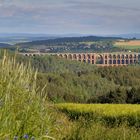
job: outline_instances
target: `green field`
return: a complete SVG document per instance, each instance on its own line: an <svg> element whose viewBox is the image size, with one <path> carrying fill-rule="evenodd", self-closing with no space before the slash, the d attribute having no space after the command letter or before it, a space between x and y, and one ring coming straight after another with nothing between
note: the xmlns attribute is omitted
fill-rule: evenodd
<svg viewBox="0 0 140 140"><path fill-rule="evenodd" d="M138 49L140 49L140 40L133 40L127 41L123 40L125 41L119 41L115 42L114 46L117 47L125 49L133 50Z"/></svg>
<svg viewBox="0 0 140 140"><path fill-rule="evenodd" d="M92 120L101 122L111 125L117 124L116 125L125 123L126 124L130 126L140 126L140 105L121 104L120 104L59 104L57 105L59 109L60 110L65 113L72 119L78 119L81 117L87 118Z"/></svg>
<svg viewBox="0 0 140 140"><path fill-rule="evenodd" d="M94 41L90 41L92 42L78 42L81 44L88 44L86 45L96 44L96 42Z"/></svg>
<svg viewBox="0 0 140 140"><path fill-rule="evenodd" d="M72 129L68 137L66 138L69 140L139 140L140 138L140 105L120 104L81 104L66 103L62 104L58 104L56 105L59 111L65 114L66 114L72 123Z"/></svg>
<svg viewBox="0 0 140 140"><path fill-rule="evenodd" d="M140 49L140 46L135 46L123 45L116 45L113 47L117 47L130 50Z"/></svg>

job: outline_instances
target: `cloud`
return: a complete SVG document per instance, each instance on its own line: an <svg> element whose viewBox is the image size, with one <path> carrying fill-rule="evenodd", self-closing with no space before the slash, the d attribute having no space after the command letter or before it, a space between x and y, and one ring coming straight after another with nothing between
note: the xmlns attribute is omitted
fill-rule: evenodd
<svg viewBox="0 0 140 140"><path fill-rule="evenodd" d="M91 33L95 34L102 33L110 33L135 32L135 31L140 32L140 19L138 18L140 15L140 0L119 0L115 1L109 0L67 0L40 0L0 0L0 18L3 22L0 22L0 30L4 32L8 30L11 32L15 31L16 32L20 31L21 32L30 32L57 33L61 32L62 33L70 33L74 32L81 33ZM10 25L15 25L12 29Z"/></svg>

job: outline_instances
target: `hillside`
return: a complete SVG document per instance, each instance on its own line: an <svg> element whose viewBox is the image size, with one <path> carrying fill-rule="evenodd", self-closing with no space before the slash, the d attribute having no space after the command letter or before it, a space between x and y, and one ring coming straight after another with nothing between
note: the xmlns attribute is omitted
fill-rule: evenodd
<svg viewBox="0 0 140 140"><path fill-rule="evenodd" d="M121 39L122 38L112 37L104 37L92 36L89 36L85 37L67 37L54 39L42 40L35 41L23 43L21 43L15 45L20 47L20 51L25 52L23 51L27 52L29 48L36 49L37 49L42 52L48 52L52 53L61 52L96 52L104 52L117 51L121 51L121 49L116 47L117 48L113 47L114 42Z"/></svg>
<svg viewBox="0 0 140 140"><path fill-rule="evenodd" d="M8 48L12 46L9 44L4 43L0 43L0 48Z"/></svg>
<svg viewBox="0 0 140 140"><path fill-rule="evenodd" d="M26 43L22 43L18 45L24 46L31 45L49 45L65 43L71 43L75 42L76 43L83 42L87 42L100 41L107 40L105 41L110 40L112 40L123 39L119 37L103 37L93 36L89 36L87 37L67 37L54 39L44 40L38 41L34 41Z"/></svg>
<svg viewBox="0 0 140 140"><path fill-rule="evenodd" d="M30 57L31 66L35 68L33 69L38 69L39 73L38 76L37 85L39 86L38 91L40 88L40 90L46 85L48 86L43 89L44 95L47 94L49 99L54 102L75 102L92 103L96 102L113 103L139 103L139 95L138 95L140 87L139 85L140 81L139 70L140 72L140 66L116 67L110 67L106 68L95 67L94 65L86 64L75 61L71 61L52 56L45 56L39 57ZM29 57L21 57L17 60L21 62L25 61L24 62L24 63L28 62ZM134 96L133 99L130 99L129 95ZM133 93L133 95L130 94Z"/></svg>

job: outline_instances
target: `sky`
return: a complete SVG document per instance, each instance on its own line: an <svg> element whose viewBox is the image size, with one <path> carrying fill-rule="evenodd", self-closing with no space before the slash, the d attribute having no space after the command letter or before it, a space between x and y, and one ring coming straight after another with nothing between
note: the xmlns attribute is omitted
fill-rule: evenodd
<svg viewBox="0 0 140 140"><path fill-rule="evenodd" d="M136 33L140 33L140 0L0 0L0 33L26 33L41 34L39 33L48 34L70 34L74 33L81 34L92 34L96 35L117 34Z"/></svg>

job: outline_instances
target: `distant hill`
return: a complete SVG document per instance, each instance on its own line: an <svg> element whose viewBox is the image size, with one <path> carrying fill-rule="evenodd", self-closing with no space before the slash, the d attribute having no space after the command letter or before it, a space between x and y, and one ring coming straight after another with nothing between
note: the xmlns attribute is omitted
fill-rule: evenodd
<svg viewBox="0 0 140 140"><path fill-rule="evenodd" d="M10 44L0 43L0 48L8 48L12 46Z"/></svg>
<svg viewBox="0 0 140 140"><path fill-rule="evenodd" d="M121 37L131 39L133 38L140 39L140 33L134 33L130 34L126 34L114 35L113 36L117 37Z"/></svg>
<svg viewBox="0 0 140 140"><path fill-rule="evenodd" d="M1 43L5 43L13 45L19 43L29 42L38 40L42 40L53 39L58 38L58 36L52 36L54 35L50 36L52 35L42 34L30 34L20 33L22 34L18 33L12 33L14 34L10 33L12 34L4 33L0 33L0 41Z"/></svg>
<svg viewBox="0 0 140 140"><path fill-rule="evenodd" d="M120 37L106 37L92 36L89 36L85 37L67 37L52 39L45 40L31 41L33 42L20 43L17 45L23 46L27 46L42 45L49 45L65 43L71 43L75 42L74 43L82 42L86 42L99 41L112 40L123 39Z"/></svg>

